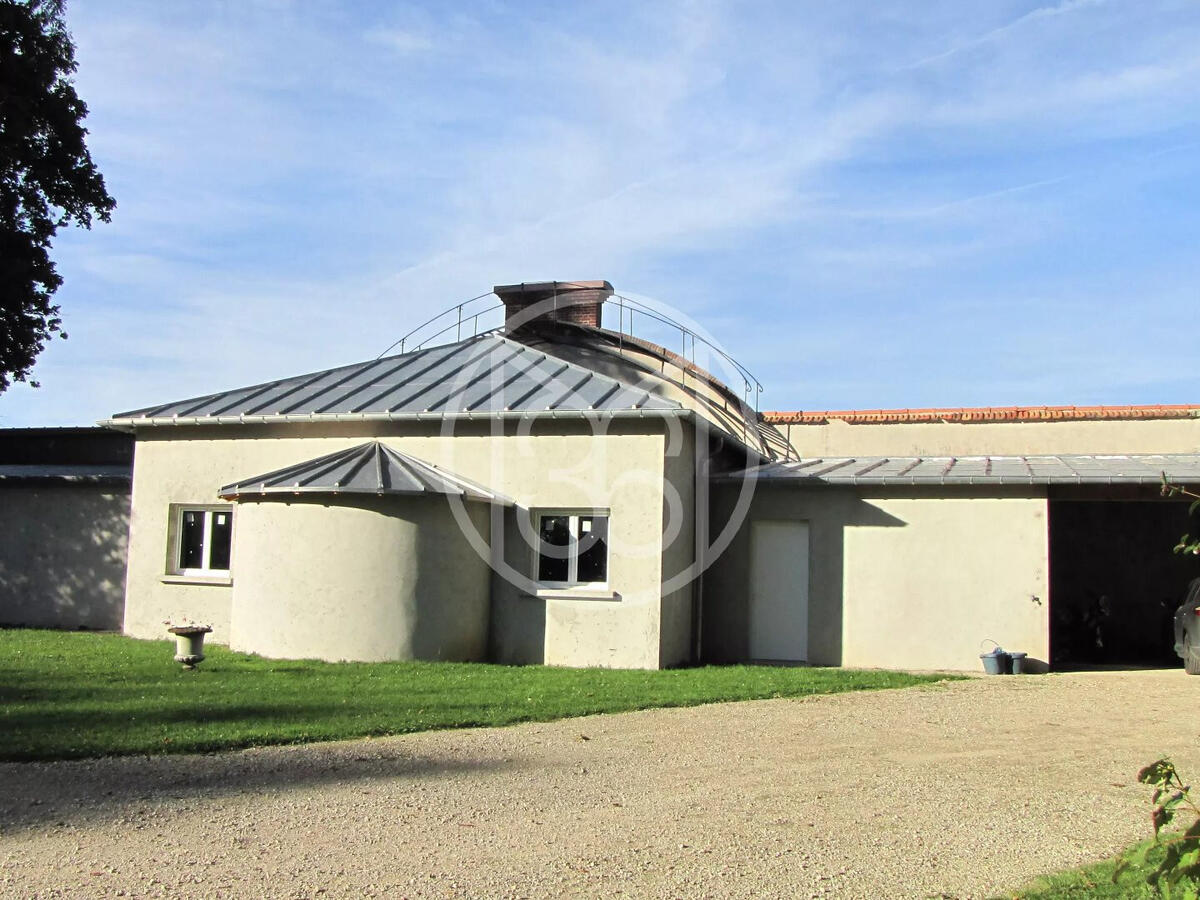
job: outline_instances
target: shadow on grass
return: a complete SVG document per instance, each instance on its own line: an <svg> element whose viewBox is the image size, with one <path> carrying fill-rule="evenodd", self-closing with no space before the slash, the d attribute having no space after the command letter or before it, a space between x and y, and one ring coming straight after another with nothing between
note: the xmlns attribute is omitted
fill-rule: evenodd
<svg viewBox="0 0 1200 900"><path fill-rule="evenodd" d="M312 721L346 714L346 708L340 705L303 703L281 704L247 704L232 706L204 706L181 701L151 709L141 705L128 711L112 711L105 715L107 723L137 721L139 728L172 725L198 725L253 721L256 725L279 724L293 724L298 721ZM35 733L39 731L74 731L85 733L96 724L97 712L93 709L69 709L61 707L14 711L0 715L0 723L13 733ZM7 741L0 736L0 749Z"/></svg>
<svg viewBox="0 0 1200 900"><path fill-rule="evenodd" d="M503 758L452 760L423 756L404 743L359 741L351 743L265 747L228 753L145 757L120 757L49 763L0 763L0 783L5 786L0 798L0 834L36 826L78 824L114 818L142 806L169 805L177 809L188 807L190 801L228 796L310 790L322 787L403 779L415 780L452 773L516 771L522 764Z"/></svg>

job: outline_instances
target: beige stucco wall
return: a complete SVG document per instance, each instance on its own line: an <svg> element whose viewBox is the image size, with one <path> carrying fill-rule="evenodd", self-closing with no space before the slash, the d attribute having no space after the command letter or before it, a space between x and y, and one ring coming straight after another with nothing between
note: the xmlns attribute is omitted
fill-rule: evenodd
<svg viewBox="0 0 1200 900"><path fill-rule="evenodd" d="M1131 453L1195 453L1200 446L1200 419L1158 419L1150 420L1059 421L995 423L850 424L836 419L820 425L778 425L801 457L985 455L1118 454Z"/></svg>
<svg viewBox="0 0 1200 900"><path fill-rule="evenodd" d="M1047 502L1039 489L898 489L870 491L847 488L801 488L790 486L759 486L746 519L806 521L810 527L808 662L820 665L979 670L979 642L988 638L1045 662L1049 654ZM748 659L749 524L705 574L704 659L723 662ZM730 516L735 488L724 484L714 496L714 531Z"/></svg>
<svg viewBox="0 0 1200 900"><path fill-rule="evenodd" d="M979 670L980 642L990 638L1010 650L1020 650L1045 663L1049 658L1049 592L1047 503L1044 496L990 496L982 493L896 496L878 492L863 494L862 500L895 522L884 526L858 525L848 527L845 538L842 659L844 665Z"/></svg>
<svg viewBox="0 0 1200 900"><path fill-rule="evenodd" d="M230 646L269 657L372 661L417 659L470 661L486 657L489 583L487 562L476 554L462 534L445 499L440 497L330 498L326 500L248 502L237 505L237 570L232 592ZM487 535L486 509L473 503L466 510L474 526Z"/></svg>
<svg viewBox="0 0 1200 900"><path fill-rule="evenodd" d="M125 589L125 559L130 500L128 489L98 485L40 485L6 485L0 488L0 624L58 628L115 629L121 626Z"/></svg>
<svg viewBox="0 0 1200 900"><path fill-rule="evenodd" d="M693 661L692 626L696 571L694 564L696 557L696 456L697 436L692 423L676 421L678 427L668 432L665 451L664 492L662 507L662 540L663 544L661 579L664 589L659 635L659 664L664 667L677 666Z"/></svg>
<svg viewBox="0 0 1200 900"><path fill-rule="evenodd" d="M739 510L740 485L716 484L712 489L710 535L713 539L730 528L733 541L711 561L704 575L701 656L704 662L723 663L744 661L751 658L749 642L749 597L752 583L751 560L751 521L756 520L807 522L809 526L809 555L808 662L815 665L842 665L842 587L845 532L850 523L876 523L875 510L857 498L852 490L836 488L818 491L798 489L763 489L751 491L749 507Z"/></svg>
<svg viewBox="0 0 1200 900"><path fill-rule="evenodd" d="M492 433L488 423L460 424L454 434L441 434L439 424L375 427L360 425L149 429L138 437L134 481L125 630L138 637L161 637L163 620L187 617L212 623L216 642L229 642L231 598L241 570L238 534L240 515L234 514L233 586L164 582L168 559L168 516L171 503L214 504L223 485L378 438L400 450L491 487L517 502L511 521L530 520L530 509L610 509L610 597L557 599L535 596L530 584L515 583L503 576L493 578L493 629L505 630L509 611L515 620L528 619L544 607L544 638L541 658L530 658L529 643L493 636L501 661L653 668L660 664L659 638L664 434L662 421L647 419L584 423L566 420L505 425L501 433ZM512 574L528 577L533 571L533 551L509 535L499 556L512 562Z"/></svg>

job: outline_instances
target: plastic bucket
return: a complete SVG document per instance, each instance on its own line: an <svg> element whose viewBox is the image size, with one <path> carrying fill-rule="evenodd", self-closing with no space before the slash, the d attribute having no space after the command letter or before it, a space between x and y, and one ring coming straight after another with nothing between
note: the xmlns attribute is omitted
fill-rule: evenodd
<svg viewBox="0 0 1200 900"><path fill-rule="evenodd" d="M985 674L992 675L1008 674L1011 658L1009 654L997 648L998 649L979 655L983 665Z"/></svg>
<svg viewBox="0 0 1200 900"><path fill-rule="evenodd" d="M1027 656L1027 652L1012 652L1008 654L1011 658L1011 664L1012 674L1026 674L1025 667L1025 661Z"/></svg>

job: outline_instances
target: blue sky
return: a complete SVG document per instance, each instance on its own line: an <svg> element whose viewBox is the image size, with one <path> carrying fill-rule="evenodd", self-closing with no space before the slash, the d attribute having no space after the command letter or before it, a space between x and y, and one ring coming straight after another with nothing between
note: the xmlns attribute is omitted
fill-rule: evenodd
<svg viewBox="0 0 1200 900"><path fill-rule="evenodd" d="M1200 277L1200 3L1151 0L880 2L387 3L77 0L67 8L81 63L76 85L89 106L90 148L119 204L111 225L60 233L55 253L66 282L58 294L70 340L51 343L34 370L41 389L18 385L0 396L0 426L87 424L117 411L370 358L435 311L509 281L608 278L621 292L656 301L699 323L764 382L763 409L802 409L1031 404L1197 403L1193 309Z"/></svg>

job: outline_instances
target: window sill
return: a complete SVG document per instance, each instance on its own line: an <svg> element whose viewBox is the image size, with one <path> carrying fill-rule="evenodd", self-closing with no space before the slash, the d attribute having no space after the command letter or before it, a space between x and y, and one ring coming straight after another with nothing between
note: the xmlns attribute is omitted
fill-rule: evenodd
<svg viewBox="0 0 1200 900"><path fill-rule="evenodd" d="M232 586L233 581L231 576L165 575L160 578L160 582L166 584L182 584L228 586Z"/></svg>
<svg viewBox="0 0 1200 900"><path fill-rule="evenodd" d="M583 600L588 601L619 601L620 597L616 592L603 588L548 588L536 590L533 595L539 599Z"/></svg>

